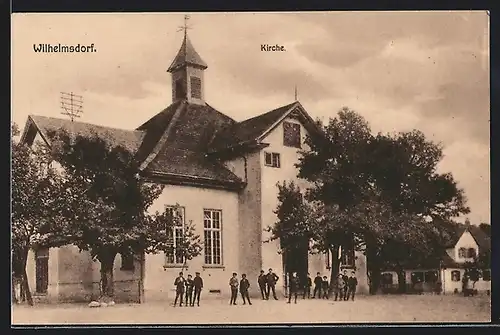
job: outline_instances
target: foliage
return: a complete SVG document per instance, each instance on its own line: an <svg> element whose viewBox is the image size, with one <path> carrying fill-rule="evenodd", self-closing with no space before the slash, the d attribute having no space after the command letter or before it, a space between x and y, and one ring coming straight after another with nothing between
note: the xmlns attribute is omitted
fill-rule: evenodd
<svg viewBox="0 0 500 335"><path fill-rule="evenodd" d="M132 152L123 147L111 145L106 139L95 134L88 136L73 136L62 130L48 133L52 146L52 156L61 166L66 182L66 195L71 203L62 213L68 220L58 227L58 234L62 242L75 245L81 250L89 251L93 258L101 262L101 279L103 283L103 295L112 295L113 265L117 252L123 255L143 253L172 252L172 242L170 233L177 219L168 211L149 213L148 209L164 190L162 185L143 182L137 173L138 169ZM190 245L198 240L193 235L183 246L186 257L193 257L200 253L201 248Z"/></svg>
<svg viewBox="0 0 500 335"><path fill-rule="evenodd" d="M491 238L491 225L487 223L480 223L479 227L487 236Z"/></svg>
<svg viewBox="0 0 500 335"><path fill-rule="evenodd" d="M438 174L437 165L443 157L441 146L430 141L419 131L372 135L368 122L361 116L348 108L344 108L323 129L324 137L308 137L306 141L311 150L303 152L299 164L299 177L306 179L313 184L308 193L308 200L320 203L319 208L325 213L318 216L323 223L315 228L323 249L330 249L344 243L354 235L357 249L365 252L368 258L369 274L376 276L384 262L400 264L401 257L413 254L415 258L424 258L423 255L440 253L452 229L451 218L469 212L463 190L459 189L451 174Z"/></svg>
<svg viewBox="0 0 500 335"><path fill-rule="evenodd" d="M27 294L28 303L32 304L26 273L26 264L29 250L42 246L60 246L59 241L53 237L54 225L62 219L60 212L67 202L63 192L65 188L64 181L54 168L49 164L50 158L46 148L35 143L32 147L18 141L19 129L17 125L13 123L11 135L12 161L11 188L11 226L12 256L13 275L18 278L22 278L23 292Z"/></svg>

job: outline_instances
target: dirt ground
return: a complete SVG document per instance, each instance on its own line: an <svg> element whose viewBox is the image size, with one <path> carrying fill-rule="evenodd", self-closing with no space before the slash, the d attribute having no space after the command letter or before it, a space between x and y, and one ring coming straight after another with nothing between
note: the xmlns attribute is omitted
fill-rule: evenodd
<svg viewBox="0 0 500 335"><path fill-rule="evenodd" d="M491 317L491 299L486 296L466 297L461 296L415 295L402 296L396 295L384 295L380 296L359 296L355 301L337 302L330 300L303 300L299 298L296 304L287 304L285 299L268 301L254 300L252 305L243 305L239 300L237 306L230 306L227 300L203 300L200 307L173 307L170 303L121 304L104 308L90 308L85 305L62 304L58 305L37 305L33 307L18 304L12 307L12 325L31 324L200 324L209 324L304 323L327 323L414 322L418 323L449 322L489 322Z"/></svg>

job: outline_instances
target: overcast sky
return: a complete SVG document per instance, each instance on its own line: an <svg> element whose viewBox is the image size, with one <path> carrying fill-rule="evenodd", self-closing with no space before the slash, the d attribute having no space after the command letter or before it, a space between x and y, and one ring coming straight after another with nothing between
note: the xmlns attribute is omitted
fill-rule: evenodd
<svg viewBox="0 0 500 335"><path fill-rule="evenodd" d="M443 143L445 156L440 167L441 172L451 172L465 190L472 212L469 216L473 223L490 222L489 118L489 23L487 12L341 12L269 14L265 13L211 14L191 14L189 36L196 49L208 65L205 77L205 98L210 105L239 121L294 101L294 84L298 86L298 98L312 117L327 119L334 116L341 107L348 106L363 115L370 123L374 132L406 131L416 128L424 132L429 139ZM132 130L171 103L171 88L170 77L166 70L179 49L183 33L175 31L183 22L183 14L14 14L12 20L12 118L22 128L29 113L60 118L60 91L73 92L84 96L84 114L81 121ZM42 54L33 52L33 43L94 44L98 52L78 54ZM260 44L283 45L287 52L261 52Z"/></svg>

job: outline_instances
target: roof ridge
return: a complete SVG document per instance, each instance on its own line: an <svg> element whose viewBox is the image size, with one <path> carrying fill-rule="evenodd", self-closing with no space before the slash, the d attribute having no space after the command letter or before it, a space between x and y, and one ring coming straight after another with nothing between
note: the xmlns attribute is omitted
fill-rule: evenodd
<svg viewBox="0 0 500 335"><path fill-rule="evenodd" d="M100 128L107 129L124 131L137 132L143 132L145 131L134 129L127 129L115 127L101 125L93 123L88 122L76 121L71 121L66 119L41 115L40 115L31 114L27 116L32 118L32 120L36 122L36 118L42 118L49 119L58 120L62 121L66 123L75 123L83 125L88 125Z"/></svg>

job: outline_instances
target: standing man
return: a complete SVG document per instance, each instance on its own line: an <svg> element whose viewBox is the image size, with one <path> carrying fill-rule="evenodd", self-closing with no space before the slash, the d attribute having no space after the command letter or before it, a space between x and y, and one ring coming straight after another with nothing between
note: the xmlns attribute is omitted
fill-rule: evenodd
<svg viewBox="0 0 500 335"><path fill-rule="evenodd" d="M186 289L185 301L185 305L187 308L189 303L189 306L193 306L193 294L194 282L191 274L188 274L188 278L186 281L185 285Z"/></svg>
<svg viewBox="0 0 500 335"><path fill-rule="evenodd" d="M245 300L248 300L248 304L251 305L252 305L251 301L250 300L248 291L250 286L250 284L247 278L246 279L246 274L242 274L242 278L240 282L240 291L243 301L243 305L247 304Z"/></svg>
<svg viewBox="0 0 500 335"><path fill-rule="evenodd" d="M185 289L185 280L183 276L183 272L180 272L178 277L176 278L174 282L174 286L176 287L176 295L174 303L174 307L176 306L178 299L180 300L179 305L181 307L182 307L184 291Z"/></svg>
<svg viewBox="0 0 500 335"><path fill-rule="evenodd" d="M322 286L323 294L323 299L328 299L329 288L329 284L327 276L323 276Z"/></svg>
<svg viewBox="0 0 500 335"><path fill-rule="evenodd" d="M197 303L198 308L199 307L201 291L203 287L203 281L201 277L199 272L195 272L195 277L193 281L194 291L194 296L191 307L192 306L194 306L194 302L196 299Z"/></svg>
<svg viewBox="0 0 500 335"><path fill-rule="evenodd" d="M287 303L291 303L292 295L294 295L294 302L296 305L297 301L297 294L299 287L300 284L296 272L293 272L291 278L290 276L289 285L289 298Z"/></svg>
<svg viewBox="0 0 500 335"><path fill-rule="evenodd" d="M316 293L318 293L318 298L321 298L322 279L322 278L319 271L318 273L317 271L317 275L314 280L314 285L315 285L313 293L313 298L317 297L316 296Z"/></svg>
<svg viewBox="0 0 500 335"><path fill-rule="evenodd" d="M347 287L349 277L347 273L347 270L344 270L343 273L342 277L344 281L345 285L343 294L344 300L347 300L349 298L347 297L348 285Z"/></svg>
<svg viewBox="0 0 500 335"><path fill-rule="evenodd" d="M304 285L303 290L304 288L303 295L303 299L305 299L307 294L307 298L310 299L311 297L311 292L312 280L309 273L308 272L306 279L304 283Z"/></svg>
<svg viewBox="0 0 500 335"><path fill-rule="evenodd" d="M354 301L355 294L357 285L358 284L357 279L355 276L355 271L352 271L351 275L348 279L347 285L348 289L347 294L347 298L344 300L349 300L349 297Z"/></svg>
<svg viewBox="0 0 500 335"><path fill-rule="evenodd" d="M270 293L271 289L275 300L278 300L277 295L276 297L275 286L276 284L279 279L279 277L273 272L271 268L270 268L268 273L266 277L267 277L267 291L266 298L269 299Z"/></svg>
<svg viewBox="0 0 500 335"><path fill-rule="evenodd" d="M343 295L345 288L345 283L342 274L339 274L336 279L335 288L335 301L337 301L337 299L341 301L343 300Z"/></svg>
<svg viewBox="0 0 500 335"><path fill-rule="evenodd" d="M262 297L263 300L266 300L267 296L267 277L264 272L264 270L262 270L261 269L260 274L258 277L258 283Z"/></svg>
<svg viewBox="0 0 500 335"><path fill-rule="evenodd" d="M230 305L236 305L236 301L238 290L238 284L237 273L233 273L232 276L229 281L229 285L231 290L231 294Z"/></svg>

